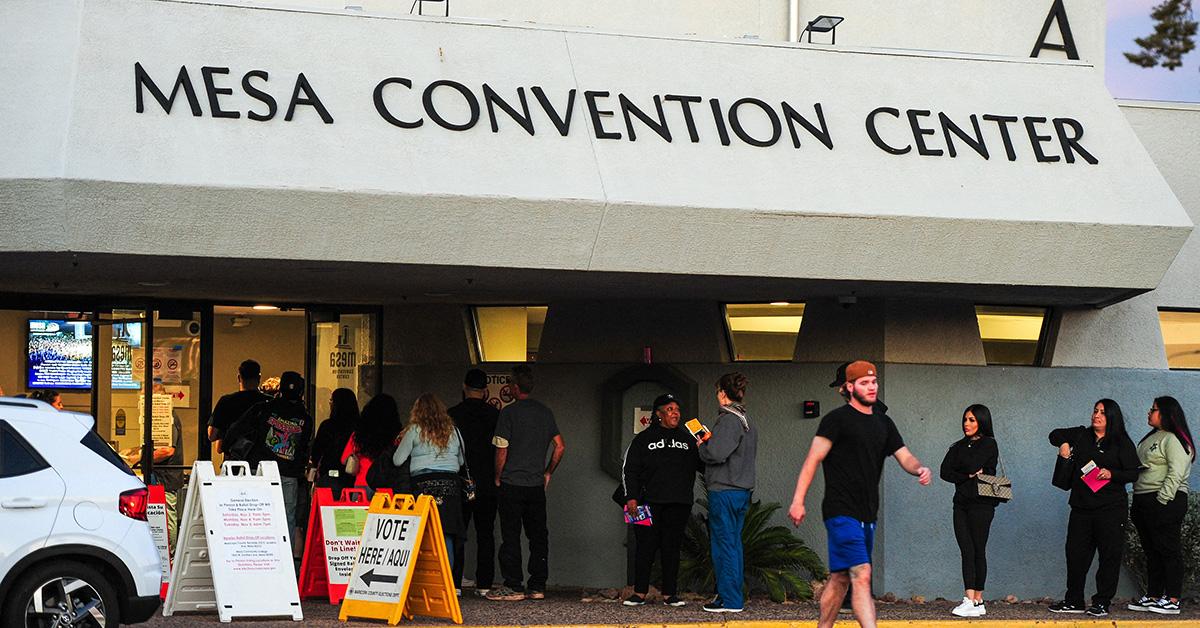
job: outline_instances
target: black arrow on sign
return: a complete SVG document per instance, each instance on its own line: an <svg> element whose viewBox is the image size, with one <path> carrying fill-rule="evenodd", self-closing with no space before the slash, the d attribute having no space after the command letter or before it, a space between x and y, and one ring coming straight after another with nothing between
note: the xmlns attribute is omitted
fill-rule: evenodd
<svg viewBox="0 0 1200 628"><path fill-rule="evenodd" d="M379 582L383 583L394 584L398 582L398 575L387 576L374 574L373 568L360 575L360 578L366 586L370 587L372 582Z"/></svg>

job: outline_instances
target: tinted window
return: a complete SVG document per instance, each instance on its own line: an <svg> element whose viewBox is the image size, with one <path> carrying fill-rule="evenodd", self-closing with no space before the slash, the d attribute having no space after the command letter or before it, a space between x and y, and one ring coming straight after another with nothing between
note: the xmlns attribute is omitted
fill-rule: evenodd
<svg viewBox="0 0 1200 628"><path fill-rule="evenodd" d="M0 422L0 478L14 477L29 474L43 469L49 466L41 457L31 445L6 423Z"/></svg>
<svg viewBox="0 0 1200 628"><path fill-rule="evenodd" d="M129 475L135 474L119 455L102 439L94 431L88 430L80 442L83 445L121 470Z"/></svg>

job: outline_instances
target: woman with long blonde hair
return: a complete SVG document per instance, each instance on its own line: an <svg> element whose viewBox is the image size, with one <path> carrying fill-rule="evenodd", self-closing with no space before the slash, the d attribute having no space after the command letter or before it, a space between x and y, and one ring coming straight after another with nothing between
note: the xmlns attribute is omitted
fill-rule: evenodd
<svg viewBox="0 0 1200 628"><path fill-rule="evenodd" d="M463 442L443 402L434 393L424 393L418 397L411 408L409 421L402 433L393 458L394 464L398 467L411 458L410 471L415 493L431 495L437 505L445 539L449 560L452 565L455 540L465 533L463 513L464 492L463 481L458 472L466 463Z"/></svg>

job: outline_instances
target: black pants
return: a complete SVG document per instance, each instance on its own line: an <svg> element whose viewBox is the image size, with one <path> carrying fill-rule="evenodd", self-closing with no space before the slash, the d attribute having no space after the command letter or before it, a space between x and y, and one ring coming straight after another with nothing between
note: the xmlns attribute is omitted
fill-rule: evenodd
<svg viewBox="0 0 1200 628"><path fill-rule="evenodd" d="M1181 491L1165 506L1156 501L1156 493L1134 494L1131 516L1146 557L1147 579L1146 595L1156 598L1164 596L1171 598L1181 597L1184 568L1181 550L1181 526L1188 507L1188 494Z"/></svg>
<svg viewBox="0 0 1200 628"><path fill-rule="evenodd" d="M485 493L479 490L475 500L466 503L463 510L464 528L469 529L474 520L476 544L476 557L477 561L475 575L476 588L491 589L494 577L495 549L494 527L497 510L497 498L495 493ZM456 549L453 570L456 587L461 588L465 562L465 547L466 534L460 537L460 545Z"/></svg>
<svg viewBox="0 0 1200 628"><path fill-rule="evenodd" d="M996 507L992 505L979 505L963 506L955 504L953 508L953 524L955 536L960 550L964 589L984 591L987 573L986 547Z"/></svg>
<svg viewBox="0 0 1200 628"><path fill-rule="evenodd" d="M1124 524L1127 518L1127 508L1123 503L1117 506L1093 510L1071 508L1066 541L1067 581L1066 602L1080 606L1084 606L1084 588L1086 576L1094 554L1099 554L1099 565L1096 577L1097 592L1092 598L1093 603L1109 605L1116 592L1124 544Z"/></svg>
<svg viewBox="0 0 1200 628"><path fill-rule="evenodd" d="M661 555L662 575L662 594L669 597L676 594L681 545L691 508L691 504L649 504L653 526L635 526L636 544L635 578L634 591L643 595L649 591L650 573L656 553Z"/></svg>
<svg viewBox="0 0 1200 628"><path fill-rule="evenodd" d="M499 553L501 573L506 586L516 591L524 591L522 565L521 531L523 527L530 546L528 588L532 591L544 591L548 576L548 537L545 492L543 486L527 487L502 484L498 492L498 511L500 520L502 540Z"/></svg>

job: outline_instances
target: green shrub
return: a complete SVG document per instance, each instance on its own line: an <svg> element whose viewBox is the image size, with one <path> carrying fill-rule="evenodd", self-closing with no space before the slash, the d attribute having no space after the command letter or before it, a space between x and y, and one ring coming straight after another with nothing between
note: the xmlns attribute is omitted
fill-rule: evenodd
<svg viewBox="0 0 1200 628"><path fill-rule="evenodd" d="M1183 556L1184 570L1183 597L1188 598L1200 598L1200 495L1190 493L1188 497L1188 509L1182 524L1181 537L1181 551ZM1123 561L1129 572L1136 582L1139 594L1146 592L1147 582L1145 556L1135 527L1130 518L1125 525L1126 544L1123 557Z"/></svg>
<svg viewBox="0 0 1200 628"><path fill-rule="evenodd" d="M752 501L747 512L743 533L744 563L744 579L747 592L766 592L773 602L784 602L789 596L795 599L811 599L813 595L809 579L826 579L828 572L820 557L787 527L768 524L772 516L782 506L778 503L764 504L760 501ZM711 560L706 499L701 499L696 501L700 507L689 519L682 545L679 581L680 588L707 594L715 589L715 578Z"/></svg>

